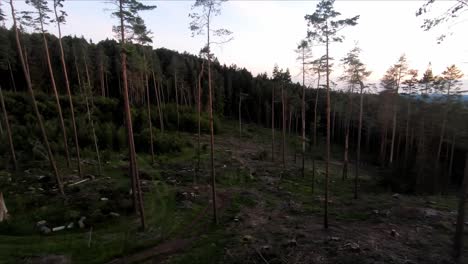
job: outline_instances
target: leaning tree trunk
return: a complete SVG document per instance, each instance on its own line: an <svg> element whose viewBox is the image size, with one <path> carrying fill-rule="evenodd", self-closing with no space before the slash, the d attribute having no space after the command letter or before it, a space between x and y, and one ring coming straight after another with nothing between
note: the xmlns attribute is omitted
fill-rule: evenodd
<svg viewBox="0 0 468 264"><path fill-rule="evenodd" d="M453 134L451 148L449 163L448 174L448 179L450 180L452 176L453 166L453 162L455 149L456 143L456 133L454 132Z"/></svg>
<svg viewBox="0 0 468 264"><path fill-rule="evenodd" d="M284 89L284 85L281 86L282 113L282 157L283 169L287 168L286 167L285 156L286 130L286 119L285 114L286 116L285 110L286 112L285 106Z"/></svg>
<svg viewBox="0 0 468 264"><path fill-rule="evenodd" d="M76 150L77 162L78 172L80 177L83 176L81 164L80 149L78 140L78 136L75 117L73 100L72 99L70 86L68 76L67 66L66 65L64 52L62 43L62 39L60 21L58 17L57 10L54 6L54 11L56 19L59 37L59 44L61 59L62 68L64 75L66 89L69 102L71 117L74 141Z"/></svg>
<svg viewBox="0 0 468 264"><path fill-rule="evenodd" d="M176 104L177 120L177 130L179 133L180 126L179 128L180 122L179 105L178 87L177 86L177 74L175 70L174 73L174 79L175 97Z"/></svg>
<svg viewBox="0 0 468 264"><path fill-rule="evenodd" d="M86 77L86 81L87 81L85 86L82 90L84 91L87 108L88 118L88 120L91 126L93 135L93 138L95 149L96 154L98 162L98 171L99 175L101 175L102 169L99 149L98 144L98 140L95 131L94 122L91 116L89 101L91 101L91 106L94 110L94 106L93 93L92 88L91 81L88 69L88 66L85 53L83 51L83 57L85 68ZM80 79L80 75L78 69L77 71L78 79ZM88 98L88 94L89 92L89 96ZM85 83L84 80L83 83ZM75 62L76 64L76 59Z"/></svg>
<svg viewBox="0 0 468 264"><path fill-rule="evenodd" d="M459 197L458 211L457 218L456 229L454 239L454 255L457 261L461 260L463 251L464 243L464 238L465 212L465 208L466 200L468 193L468 156L466 157L465 166L464 177L462 186Z"/></svg>
<svg viewBox="0 0 468 264"><path fill-rule="evenodd" d="M10 75L11 83L13 91L16 92L16 83L14 77L13 72L9 58L7 61L8 65L8 67Z"/></svg>
<svg viewBox="0 0 468 264"><path fill-rule="evenodd" d="M150 132L150 148L152 161L153 165L155 161L154 152L154 148L153 131L152 127L151 112L150 99L149 84L148 75L149 74L145 73L145 81L147 105L148 117L148 124Z"/></svg>
<svg viewBox="0 0 468 264"><path fill-rule="evenodd" d="M123 11L123 0L119 0L119 7L121 32L121 43L122 45L121 54L122 76L124 103L125 123L127 127L127 131L128 141L130 166L131 176L133 183L133 192L135 196L137 196L138 201L138 207L140 215L141 227L144 231L145 225L144 209L141 189L140 187L136 156L135 146L134 142L133 133L131 113L130 105L129 100L128 85L127 74L127 59L127 55L125 49L125 30ZM135 208L137 204L134 204Z"/></svg>
<svg viewBox="0 0 468 264"><path fill-rule="evenodd" d="M16 171L18 170L18 166L16 158L15 150L13 140L11 131L9 123L8 115L5 104L2 90L0 85L0 101L3 115L5 120L5 124L8 140L11 154L11 158L13 163L14 169Z"/></svg>
<svg viewBox="0 0 468 264"><path fill-rule="evenodd" d="M302 125L302 168L301 170L303 179L305 176L305 145L306 141L305 134L306 129L305 126L306 125L305 120L306 119L305 114L305 89L304 80L303 80L302 99L301 113Z"/></svg>
<svg viewBox="0 0 468 264"><path fill-rule="evenodd" d="M318 73L317 88L315 100L314 109L314 135L313 133L314 138L313 139L313 144L315 148L317 145L317 119L318 103L319 91L320 77L320 73Z"/></svg>
<svg viewBox="0 0 468 264"><path fill-rule="evenodd" d="M329 76L330 72L329 67L329 38L327 33L326 38L326 85L327 89L326 98L326 117L327 121L326 150L326 157L325 180L325 199L324 204L325 202L324 209L324 228L328 230L328 213L329 191L329 174L330 152L330 89Z"/></svg>
<svg viewBox="0 0 468 264"><path fill-rule="evenodd" d="M346 178L347 180L348 172L348 168L349 160L348 156L349 152L349 146L350 128L351 124L352 106L353 100L352 102L352 97L353 89L351 88L350 92L348 95L348 107L346 115L347 117L345 127L345 145L344 158L342 176L342 178L343 182Z"/></svg>
<svg viewBox="0 0 468 264"><path fill-rule="evenodd" d="M156 82L154 71L152 71L153 84L154 88L156 101L158 112L160 125L161 133L164 133L164 126L163 115L161 107L160 90L157 85L157 80Z"/></svg>
<svg viewBox="0 0 468 264"><path fill-rule="evenodd" d="M272 161L274 162L275 144L275 122L274 111L275 113L274 106L274 94L275 90L273 85L272 91L271 106L271 120L272 138Z"/></svg>
<svg viewBox="0 0 468 264"><path fill-rule="evenodd" d="M43 42L46 57L47 65L50 77L51 84L55 98L57 106L58 113L63 136L64 145L64 149L66 157L67 165L69 168L71 165L68 144L68 140L64 121L58 93L55 81L55 79L51 63L48 45L43 26L42 21L41 22L41 26Z"/></svg>
<svg viewBox="0 0 468 264"><path fill-rule="evenodd" d="M40 114L33 90L31 81L29 73L24 59L18 30L16 21L15 8L14 10L13 0L10 0L11 14L12 12L13 27L15 31L15 35L16 43L18 51L18 56L20 60L22 67L23 72L26 80L26 83L31 100L31 103L37 119L41 132L42 137L47 153L50 165L54 173L58 186L60 193L64 196L65 194L63 188L62 180L59 174L50 146L45 128L43 123L41 114Z"/></svg>
<svg viewBox="0 0 468 264"><path fill-rule="evenodd" d="M358 133L357 146L357 151L355 171L354 188L354 198L357 199L358 197L358 188L359 170L360 164L361 146L362 128L363 108L363 92L364 86L362 82L360 82L360 94L359 115Z"/></svg>
<svg viewBox="0 0 468 264"><path fill-rule="evenodd" d="M215 224L218 224L217 205L216 200L216 182L215 178L214 157L214 136L213 103L213 98L211 69L211 65L210 42L210 20L209 22L210 15L208 15L207 30L207 39L208 61L208 79L209 101L209 108L210 130L210 141L211 149L210 147L211 182L212 191L213 213L213 220Z"/></svg>
<svg viewBox="0 0 468 264"><path fill-rule="evenodd" d="M202 101L201 103L202 85L201 80L202 80L204 69L204 61L203 59L200 72L198 76L198 80L197 99L197 111L198 125L197 146L197 168L195 178L195 182L199 176L200 168L200 148L201 142L200 144L201 134L201 109Z"/></svg>

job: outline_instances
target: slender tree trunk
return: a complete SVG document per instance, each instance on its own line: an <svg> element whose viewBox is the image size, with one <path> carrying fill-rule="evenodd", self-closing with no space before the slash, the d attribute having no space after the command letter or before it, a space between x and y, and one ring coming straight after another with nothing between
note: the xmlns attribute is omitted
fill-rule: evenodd
<svg viewBox="0 0 468 264"><path fill-rule="evenodd" d="M275 153L275 122L274 111L275 113L274 106L274 94L275 90L274 85L272 89L271 107L271 120L272 138L272 159L273 163L275 159L274 157Z"/></svg>
<svg viewBox="0 0 468 264"><path fill-rule="evenodd" d="M301 112L302 130L302 167L301 172L303 179L305 176L305 148L306 140L305 135L306 131L305 124L306 126L305 119L306 121L305 110L305 73L303 73L303 79L302 98ZM305 63L303 61L303 69Z"/></svg>
<svg viewBox="0 0 468 264"><path fill-rule="evenodd" d="M176 104L177 120L177 131L179 132L180 119L179 108L178 92L177 81L177 74L175 70L174 73L174 79L175 97Z"/></svg>
<svg viewBox="0 0 468 264"><path fill-rule="evenodd" d="M94 147L95 147L96 156L98 163L98 175L102 175L102 169L99 149L97 136L95 132L95 128L91 113L90 106L94 108L93 98L90 78L89 76L86 57L84 53L83 54L84 62L86 75L87 75L86 82L83 78L83 88L80 87L80 90L85 97L88 121L91 126L91 130L93 138ZM74 53L75 59L75 67L77 70L77 76L78 80L81 80L81 76L78 67L76 56Z"/></svg>
<svg viewBox="0 0 468 264"><path fill-rule="evenodd" d="M329 77L330 73L329 64L329 37L326 33L326 85L327 89L326 98L326 114L327 124L326 147L326 157L325 180L325 189L324 222L324 228L328 230L328 214L329 192L329 174L330 152L330 96L330 88Z"/></svg>
<svg viewBox="0 0 468 264"><path fill-rule="evenodd" d="M8 67L10 75L11 82L13 91L16 92L16 85L14 77L13 72L9 58L7 61L8 65Z"/></svg>
<svg viewBox="0 0 468 264"><path fill-rule="evenodd" d="M468 155L465 161L465 166L464 177L461 190L460 191L458 209L456 229L454 239L454 255L456 260L458 261L462 259L462 255L464 246L464 240L463 235L464 237L465 214L465 210L466 200L468 193Z"/></svg>
<svg viewBox="0 0 468 264"><path fill-rule="evenodd" d="M407 118L406 123L405 142L405 168L409 157L410 141L410 132L409 134L410 129L410 125L411 109L411 103L409 98L407 101ZM410 92L411 94L411 91Z"/></svg>
<svg viewBox="0 0 468 264"><path fill-rule="evenodd" d="M51 63L48 45L43 26L42 21L41 22L41 26L43 42L45 52L46 56L47 65L50 77L51 83L55 98L57 106L58 113L63 136L64 145L64 149L67 163L67 167L71 166L69 150L68 145L68 140L64 121L63 117L62 110L60 103L59 95L57 89L54 75Z"/></svg>
<svg viewBox="0 0 468 264"><path fill-rule="evenodd" d="M155 161L154 152L154 145L152 124L151 115L150 97L149 84L148 75L149 74L145 73L145 80L147 105L148 117L148 122L150 133L150 149L152 161L153 165Z"/></svg>
<svg viewBox="0 0 468 264"><path fill-rule="evenodd" d="M216 200L216 182L215 178L214 157L214 137L213 102L212 80L211 71L211 61L210 38L210 24L211 6L208 14L207 29L207 36L208 58L208 79L209 101L209 107L210 129L210 141L211 149L210 153L211 169L211 184L212 190L213 212L213 220L215 224L218 224L217 205Z"/></svg>
<svg viewBox="0 0 468 264"><path fill-rule="evenodd" d="M78 139L74 109L74 106L72 98L70 86L68 76L67 66L66 65L64 52L62 42L62 38L60 21L58 16L56 7L54 7L54 11L56 19L59 36L59 44L61 59L62 68L64 75L66 90L69 102L70 111L71 117L74 141L76 150L77 164L78 172L80 177L84 176L83 175L81 164L80 149Z"/></svg>
<svg viewBox="0 0 468 264"><path fill-rule="evenodd" d="M29 73L22 53L20 38L16 22L16 16L14 7L13 0L10 0L10 4L13 23L13 27L15 31L15 35L16 43L18 51L18 56L20 60L25 78L32 105L34 111L39 124L44 145L47 151L49 161L57 182L59 190L62 196L65 196L63 188L62 180L60 176L57 168L55 162L49 143L45 128L44 127L41 114L40 113L35 98Z"/></svg>
<svg viewBox="0 0 468 264"><path fill-rule="evenodd" d="M239 121L239 139L241 142L242 138L242 123L241 110L242 100L241 96L242 96L240 92L239 97L238 113Z"/></svg>
<svg viewBox="0 0 468 264"><path fill-rule="evenodd" d="M78 65L76 52L73 46L73 51L75 70L76 69L78 83L79 89L80 94L83 94L82 85L81 81L80 72L78 66Z"/></svg>
<svg viewBox="0 0 468 264"><path fill-rule="evenodd" d="M334 140L335 138L335 130L336 122L335 124L336 118L336 105L333 109L332 119L331 124L331 139ZM330 107L331 109L331 104Z"/></svg>
<svg viewBox="0 0 468 264"><path fill-rule="evenodd" d="M450 183L451 176L452 178L453 164L454 155L456 143L456 135L457 134L453 133L450 155L449 163L448 174L448 180Z"/></svg>
<svg viewBox="0 0 468 264"><path fill-rule="evenodd" d="M394 102L393 110L392 127L392 136L390 150L389 165L392 165L393 163L394 149L396 134L397 115L396 102Z"/></svg>
<svg viewBox="0 0 468 264"><path fill-rule="evenodd" d="M314 133L313 144L315 148L317 145L317 119L318 103L319 91L320 73L318 75L317 88L315 100L314 109Z"/></svg>
<svg viewBox="0 0 468 264"><path fill-rule="evenodd" d="M354 188L354 199L358 199L358 186L359 172L360 164L361 146L362 128L363 108L363 92L364 86L362 82L360 82L360 94L359 115L358 133L357 146L357 150L355 171Z"/></svg>
<svg viewBox="0 0 468 264"><path fill-rule="evenodd" d="M158 89L157 83L155 77L154 71L152 71L152 75L154 88L156 101L158 112L160 124L161 133L164 133L164 126L163 115L161 107L160 93L160 89Z"/></svg>
<svg viewBox="0 0 468 264"><path fill-rule="evenodd" d="M125 120L126 122L129 147L129 155L131 176L133 183L133 194L138 196L138 207L140 215L141 227L144 231L145 225L144 209L141 189L140 187L136 156L133 134L132 121L130 107L128 90L127 71L126 65L127 55L125 49L125 29L123 11L123 0L119 0L120 23L121 29L121 39L122 49L121 54L122 76L123 87L124 103ZM135 203L134 206L137 206Z"/></svg>
<svg viewBox="0 0 468 264"><path fill-rule="evenodd" d="M195 180L199 177L200 167L200 160L201 148L200 144L201 136L201 113L202 101L201 103L202 97L201 99L202 91L202 85L201 81L203 76L204 70L204 61L203 59L200 72L198 76L198 80L197 99L197 111L198 125L197 146L197 165L196 176Z"/></svg>
<svg viewBox="0 0 468 264"><path fill-rule="evenodd" d="M346 115L347 116L345 127L345 143L344 158L342 176L342 178L343 182L346 178L347 180L348 172L348 165L349 161L348 157L349 147L350 128L351 124L352 106L353 101L352 100L352 96L353 90L352 87L348 95L348 107Z"/></svg>
<svg viewBox="0 0 468 264"><path fill-rule="evenodd" d="M282 131L283 129L282 136L282 157L283 169L287 168L286 167L285 156L286 130L285 107L284 88L283 84L281 87L282 106Z"/></svg>
<svg viewBox="0 0 468 264"><path fill-rule="evenodd" d="M9 144L11 155L11 157L14 169L16 171L18 170L18 166L16 158L15 150L11 131L9 122L8 115L5 104L2 90L0 85L0 100L2 111L5 121L5 125Z"/></svg>

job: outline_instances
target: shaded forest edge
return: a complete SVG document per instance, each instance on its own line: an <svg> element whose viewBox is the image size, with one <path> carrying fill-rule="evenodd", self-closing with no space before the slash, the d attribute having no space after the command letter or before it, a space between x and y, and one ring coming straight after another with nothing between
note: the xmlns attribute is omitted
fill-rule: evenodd
<svg viewBox="0 0 468 264"><path fill-rule="evenodd" d="M378 94L364 94L363 107L362 142L363 148L372 158L368 161L381 165L390 186L399 192L437 193L446 192L452 187L460 185L464 166L463 158L467 148L466 126L467 111L465 103L454 95L446 96L440 94L441 84L429 69L419 81L409 74L406 80L401 80L403 92L408 92L408 87L412 85L412 92L395 96L394 91L384 89ZM127 43L129 96L136 115L134 125L135 141L142 142L148 139L148 129L144 107L147 101L144 74L149 68L153 74L149 76L148 102L159 102L168 110L162 112L163 122L159 118L160 112L151 107L151 121L160 130L166 121L170 129L177 129L177 122L182 122L182 131L196 132L197 83L202 66L203 59L194 55L163 49L153 50L148 46ZM87 94L94 98L93 115L98 126L97 131L101 148L119 149L120 145L124 146L123 111L120 80L120 44L113 40L105 40L95 44L78 37L63 37L63 44L72 94L77 106L77 128L86 122L83 95ZM221 65L215 58L212 69L213 96L213 111L220 117L238 119L240 110L243 121L271 127L272 98L275 105L274 126L279 129L283 126L280 87L284 87L285 121L288 130L299 133L301 113L300 105L302 85L291 82L290 72L276 69L271 79L265 73L254 77L248 70L234 66ZM45 55L32 47L41 47L41 34L22 33L25 55L35 92L39 92L40 110L47 122L56 149L61 151L60 133L53 121L57 122L52 97L48 102L46 93L50 93L50 79L44 69ZM335 143L345 145L348 134L349 160L353 162L358 130L359 94L355 91L335 91L331 90L331 140ZM24 80L15 50L14 31L0 28L0 52L4 55L0 64L0 85L7 90L21 92L26 90ZM308 150L314 152L314 137L326 134L325 88L321 82L316 86L305 89L305 119ZM30 149L35 140L26 132L37 131L25 94L6 93L6 103L12 119L14 133L19 150ZM55 36L46 34L50 48L51 61L57 73L61 72L58 40ZM202 74L202 110L208 109L207 80ZM56 74L55 80L60 94L65 94L63 74ZM85 146L90 143L89 134L81 130L79 143ZM65 120L69 116L65 97L61 97ZM176 108L181 107L183 121L178 120ZM149 151L145 144L139 144L138 151ZM398 114L394 126L392 117L393 111ZM207 123L205 115L202 121L205 133ZM439 96L428 99L433 93ZM385 76L381 83L385 88ZM240 97L244 97L240 108ZM143 58L150 58L144 63ZM6 144L3 149L7 152Z"/></svg>

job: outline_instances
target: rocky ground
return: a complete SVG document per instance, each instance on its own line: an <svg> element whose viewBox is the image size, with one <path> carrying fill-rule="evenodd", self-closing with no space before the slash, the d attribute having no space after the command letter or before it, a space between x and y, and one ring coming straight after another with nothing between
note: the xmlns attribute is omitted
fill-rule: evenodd
<svg viewBox="0 0 468 264"><path fill-rule="evenodd" d="M286 149L286 167L282 163L279 142L274 163L270 156L271 145L267 131L257 132L258 128L247 126L241 142L237 136L225 131L216 137L216 172L218 185L217 198L219 221L217 226L212 224L211 190L209 184L207 136L202 139L203 150L201 171L195 175L196 161L193 150L171 156L159 157L156 164L147 164L148 157L139 159L149 228L143 232L138 231L138 220L132 214L128 180L124 177L127 163L123 158L105 165L103 176L88 175L85 179L74 177L72 171L68 177L67 198L65 204L57 198L57 191L50 187L50 176L42 176L40 169L26 171L19 181L7 178L13 176L3 172L2 186L9 186L6 190L6 200L14 221L0 224L0 263L263 263L451 263L451 241L454 231L456 200L454 196L413 196L393 193L380 186L377 168L367 165L363 167L359 185L360 197L353 200L353 179L341 180L341 164L337 158L331 164L329 229L323 229L323 215L324 163L320 159L316 162L314 179L311 159L307 156L305 178L300 173L300 155L294 155L293 146Z"/></svg>

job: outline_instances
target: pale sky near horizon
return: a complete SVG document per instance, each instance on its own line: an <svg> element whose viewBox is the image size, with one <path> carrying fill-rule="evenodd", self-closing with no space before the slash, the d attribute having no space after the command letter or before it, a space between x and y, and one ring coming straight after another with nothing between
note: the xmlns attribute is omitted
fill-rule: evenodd
<svg viewBox="0 0 468 264"><path fill-rule="evenodd" d="M430 61L435 74L440 74L448 65L455 64L468 76L468 55L467 38L463 31L468 23L460 23L450 29L454 34L438 45L436 39L440 32L447 29L447 24L434 31L426 32L420 28L424 18L415 16L415 12L426 1L373 1L337 0L334 8L341 13L343 18L361 15L357 26L341 30L345 38L344 43L332 43L330 56L340 60L357 42L362 51L362 60L373 73L369 81L378 82L387 69L396 62L401 54L406 53L411 68L419 69L422 74ZM289 68L294 81L299 81L301 64L296 60L297 55L295 51L298 42L306 36L307 26L304 16L314 12L318 1L270 1L232 0L223 4L222 14L215 18L214 24L233 31L234 40L219 47L215 47L213 51L221 63L235 64L239 67L244 67L255 75L262 72L270 74L275 63L281 68ZM205 35L192 38L189 28L191 7L195 1L173 0L144 2L157 5L155 10L141 13L147 24L153 33L153 46L197 54L205 40ZM104 1L92 0L69 0L64 3L68 15L67 23L62 30L64 35L82 35L95 42L107 38L113 38L112 25L116 22L107 9L113 7ZM429 15L435 16L454 3L453 1L437 1ZM323 55L323 47L313 47L314 57ZM27 8L24 1L17 0L16 7L20 10ZM335 77L342 67L335 60ZM9 9L4 0L0 0L7 14ZM48 31L55 33L56 27L51 25Z"/></svg>

